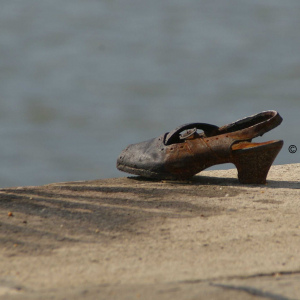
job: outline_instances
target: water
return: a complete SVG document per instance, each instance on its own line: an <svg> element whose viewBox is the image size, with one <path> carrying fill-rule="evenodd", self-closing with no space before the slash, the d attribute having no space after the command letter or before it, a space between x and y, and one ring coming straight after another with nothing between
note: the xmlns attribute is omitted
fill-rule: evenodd
<svg viewBox="0 0 300 300"><path fill-rule="evenodd" d="M262 140L282 138L286 142L275 163L280 164L299 162L300 144L299 130L300 88L300 2L296 0L277 1L273 0L185 0L146 1L134 0L26 0L0 0L0 125L1 151L0 186L37 185L53 182L125 176L115 168L116 158L125 146L157 136L183 123L198 121L222 125L267 109L277 109L284 118L282 125L265 135ZM290 144L298 146L299 151L293 155L287 151Z"/></svg>

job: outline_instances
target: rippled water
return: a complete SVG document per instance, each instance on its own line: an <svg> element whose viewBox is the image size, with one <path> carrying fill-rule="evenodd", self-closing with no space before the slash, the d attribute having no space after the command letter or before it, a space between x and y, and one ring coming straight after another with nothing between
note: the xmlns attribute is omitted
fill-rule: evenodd
<svg viewBox="0 0 300 300"><path fill-rule="evenodd" d="M183 123L198 121L222 125L267 109L277 109L284 118L282 125L266 135L263 139L284 139L285 144L275 163L279 164L299 162L300 154L299 120L300 100L300 1L252 0L186 0L145 1L135 0L25 0L0 0L0 117L1 157L0 186L33 185L62 181L93 179L125 175L116 170L115 161L120 151L129 144L157 136ZM293 155L287 151L290 144L297 144L299 151Z"/></svg>

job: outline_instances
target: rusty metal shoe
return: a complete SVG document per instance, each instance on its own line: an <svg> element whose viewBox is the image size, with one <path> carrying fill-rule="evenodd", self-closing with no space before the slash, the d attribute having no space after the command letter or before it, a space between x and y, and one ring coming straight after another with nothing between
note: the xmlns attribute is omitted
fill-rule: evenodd
<svg viewBox="0 0 300 300"><path fill-rule="evenodd" d="M211 166L226 163L233 163L237 169L240 183L261 184L265 183L268 172L273 162L283 145L283 140L275 140L258 143L252 143L252 139L265 133L278 126L282 121L281 116L275 111L265 111L254 115L250 116L221 127L204 123L192 123L183 125L170 132L163 134L156 138L143 142L131 145L123 150L117 161L117 168L122 171L141 176L151 178L177 180L185 180L190 178L201 171ZM197 132L197 130L202 130L202 132Z"/></svg>

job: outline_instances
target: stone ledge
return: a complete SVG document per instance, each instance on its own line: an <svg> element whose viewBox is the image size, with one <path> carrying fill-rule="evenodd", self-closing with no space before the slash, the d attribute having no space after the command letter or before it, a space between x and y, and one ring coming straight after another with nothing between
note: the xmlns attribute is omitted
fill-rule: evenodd
<svg viewBox="0 0 300 300"><path fill-rule="evenodd" d="M190 182L145 181L135 177L51 184L43 186L0 189L0 294L7 299L82 299L107 299L113 295L115 299L178 299L193 299L197 297L219 299L240 298L253 299L253 294L276 299L300 299L299 277L300 271L299 247L300 243L300 164L272 166L266 185L243 185L238 182L235 170L204 171Z"/></svg>

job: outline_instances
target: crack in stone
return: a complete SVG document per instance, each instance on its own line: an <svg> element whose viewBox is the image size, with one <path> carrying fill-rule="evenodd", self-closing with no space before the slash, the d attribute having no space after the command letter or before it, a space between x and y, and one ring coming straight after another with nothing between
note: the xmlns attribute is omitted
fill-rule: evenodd
<svg viewBox="0 0 300 300"><path fill-rule="evenodd" d="M296 299L286 297L282 295L276 294L270 292L266 292L259 289L247 286L230 285L220 284L216 284L212 283L209 285L216 287L218 287L226 289L242 291L252 295L270 299L273 300L294 300Z"/></svg>
<svg viewBox="0 0 300 300"><path fill-rule="evenodd" d="M218 277L206 279L194 279L178 281L180 282L178 283L195 284L203 282L208 282L222 280L226 280L239 279L244 280L259 277L271 277L276 276L295 275L300 274L300 270L296 270L294 271L283 271L267 273L261 273L250 275L235 275L223 277Z"/></svg>

